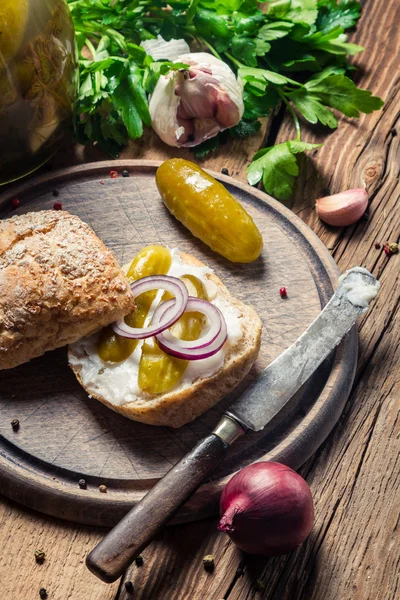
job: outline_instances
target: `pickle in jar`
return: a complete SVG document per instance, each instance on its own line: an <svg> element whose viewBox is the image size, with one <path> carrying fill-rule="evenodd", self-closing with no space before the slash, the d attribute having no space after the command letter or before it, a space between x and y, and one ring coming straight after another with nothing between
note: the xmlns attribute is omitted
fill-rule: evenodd
<svg viewBox="0 0 400 600"><path fill-rule="evenodd" d="M243 207L228 191L224 186L195 164L183 159L171 159L164 162L158 169L156 175L156 182L163 201L170 212L196 237L200 239L213 250L232 262L245 263L251 262L257 259L261 253L263 245L262 237L252 218Z"/></svg>
<svg viewBox="0 0 400 600"><path fill-rule="evenodd" d="M7 61L15 56L20 47L25 35L28 19L29 9L28 0L20 0L16 2L15 0L1 0L0 5L0 54L2 57L2 62Z"/></svg>

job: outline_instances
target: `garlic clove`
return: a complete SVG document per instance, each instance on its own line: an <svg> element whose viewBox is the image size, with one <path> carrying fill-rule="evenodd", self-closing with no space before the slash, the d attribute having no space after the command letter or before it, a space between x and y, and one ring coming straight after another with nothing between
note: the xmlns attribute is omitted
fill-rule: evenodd
<svg viewBox="0 0 400 600"><path fill-rule="evenodd" d="M316 202L316 210L319 218L329 225L338 226L345 226L353 224L363 216L368 204L368 196L365 188L352 189L329 196L317 199Z"/></svg>

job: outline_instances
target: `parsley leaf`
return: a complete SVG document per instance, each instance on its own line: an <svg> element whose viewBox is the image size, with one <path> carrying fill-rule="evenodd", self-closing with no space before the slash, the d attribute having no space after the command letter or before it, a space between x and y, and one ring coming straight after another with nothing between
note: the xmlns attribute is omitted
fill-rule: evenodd
<svg viewBox="0 0 400 600"><path fill-rule="evenodd" d="M288 12L291 4L291 0L268 0L268 13L271 17L280 18L284 18Z"/></svg>
<svg viewBox="0 0 400 600"><path fill-rule="evenodd" d="M220 145L219 136L215 136L192 148L191 149L193 153L196 158L203 158L207 157L210 153L214 152Z"/></svg>
<svg viewBox="0 0 400 600"><path fill-rule="evenodd" d="M271 87L267 88L261 95L254 95L251 90L250 86L246 85L243 95L245 110L243 118L249 120L253 120L267 115L271 109L277 105L280 99L276 89Z"/></svg>
<svg viewBox="0 0 400 600"><path fill-rule="evenodd" d="M241 67L238 71L239 77L245 81L254 82L258 82L264 86L264 89L268 82L277 85L284 85L290 82L299 85L294 81L287 77L273 71L263 69L247 67Z"/></svg>
<svg viewBox="0 0 400 600"><path fill-rule="evenodd" d="M236 126L232 127L229 131L230 135L234 138L244 139L255 133L260 130L261 126L261 122L256 119L250 120L242 119Z"/></svg>
<svg viewBox="0 0 400 600"><path fill-rule="evenodd" d="M316 20L318 15L317 4L317 0L291 0L290 7L288 11L284 18L295 23L299 24L310 25L314 24Z"/></svg>
<svg viewBox="0 0 400 600"><path fill-rule="evenodd" d="M326 33L338 26L344 30L353 27L360 16L360 12L361 8L360 3L356 0L343 0L338 3L334 0L319 0L318 5L319 10L316 25L319 32Z"/></svg>
<svg viewBox="0 0 400 600"><path fill-rule="evenodd" d="M283 21L274 21L267 23L260 28L258 32L257 37L266 41L270 41L278 39L287 36L291 30L294 26L294 24L289 22Z"/></svg>
<svg viewBox="0 0 400 600"><path fill-rule="evenodd" d="M296 154L319 147L321 145L315 144L310 144L300 141L295 140L288 141L260 151L253 157L253 161L247 169L247 178L250 185L254 185L262 179L264 187L266 191L280 200L285 200L289 199L292 193L294 182L294 178L298 176L299 170Z"/></svg>
<svg viewBox="0 0 400 600"><path fill-rule="evenodd" d="M364 50L364 47L347 42L347 36L342 33L338 33L337 30L332 30L331 32L324 35L317 33L307 38L307 42L314 48L320 50L333 54L345 56L347 54L354 55Z"/></svg>
<svg viewBox="0 0 400 600"><path fill-rule="evenodd" d="M257 67L257 54L262 54L268 51L270 46L267 42L263 43L266 44L264 52L262 48L258 50L256 42L250 38L244 37L234 36L231 43L231 47L232 55L243 62L251 67Z"/></svg>
<svg viewBox="0 0 400 600"><path fill-rule="evenodd" d="M262 180L267 191L279 198L289 198L298 171L297 154L315 147L300 141L299 113L310 123L320 123L333 129L337 126L337 120L331 109L338 110L350 118L379 109L383 102L366 90L358 89L347 75L356 68L348 63L347 56L362 52L362 47L348 42L345 31L354 26L360 16L360 3L356 0L269 0L266 11L261 11L258 2L249 0L67 0L73 17L79 51L80 89L75 111L76 138L83 143L93 141L115 156L128 139L140 137L150 122L147 96L153 92L159 77L187 65L165 61L154 62L140 44L142 40L153 39L160 35L166 39L182 38L204 51L209 51L230 65L243 82L244 117L238 125L205 142L194 150L198 157L204 156L234 137L242 138L252 134L260 127L258 120L283 101L294 121L297 133L297 139L258 152L249 168L249 181L256 182Z"/></svg>
<svg viewBox="0 0 400 600"><path fill-rule="evenodd" d="M338 110L348 117L359 117L361 112L368 114L382 107L384 103L381 99L372 95L370 91L357 88L353 81L344 75L331 75L321 80L316 79L306 82L305 86L306 90L315 96L317 96L322 103Z"/></svg>
<svg viewBox="0 0 400 600"><path fill-rule="evenodd" d="M306 120L315 125L318 121L324 125L334 129L336 128L338 123L336 118L330 110L320 102L318 96L308 93L306 89L300 89L287 94L287 97L291 99Z"/></svg>
<svg viewBox="0 0 400 600"><path fill-rule="evenodd" d="M202 9L204 8L198 8L194 17L193 22L197 30L200 35L210 36L215 39L223 40L232 36L228 25L229 21L229 15L217 13L212 10Z"/></svg>

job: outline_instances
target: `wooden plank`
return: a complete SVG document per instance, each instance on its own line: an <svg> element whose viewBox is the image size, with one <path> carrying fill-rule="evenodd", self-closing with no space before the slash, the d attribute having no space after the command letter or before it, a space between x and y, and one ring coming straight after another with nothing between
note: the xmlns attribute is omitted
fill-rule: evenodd
<svg viewBox="0 0 400 600"><path fill-rule="evenodd" d="M0 565L1 598L17 600L39 600L39 589L43 587L48 591L49 600L113 600L118 590L118 583L108 586L90 574L85 565L85 557L89 550L100 538L102 534L100 530L82 527L40 515L1 497L0 502L0 538L1 542ZM34 552L39 548L46 553L45 561L41 566L35 562Z"/></svg>

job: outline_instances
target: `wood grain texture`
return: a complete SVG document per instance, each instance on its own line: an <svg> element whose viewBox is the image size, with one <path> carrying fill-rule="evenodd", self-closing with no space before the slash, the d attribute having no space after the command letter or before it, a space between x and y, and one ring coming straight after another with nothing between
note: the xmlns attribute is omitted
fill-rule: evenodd
<svg viewBox="0 0 400 600"><path fill-rule="evenodd" d="M13 187L0 198L0 214L8 216L12 198L18 196L22 205L14 213L51 208L54 201L52 191L56 186L63 208L89 223L123 265L145 245L159 243L193 254L215 270L232 294L253 306L263 321L261 350L251 373L235 391L195 421L177 430L157 428L127 420L87 396L67 366L65 347L17 368L3 371L0 393L0 490L9 497L51 515L92 525L115 525L175 463L212 430L227 407L258 373L302 334L330 297L337 280L337 268L319 239L290 211L264 194L232 179L216 174L244 205L255 220L266 243L260 259L249 265L234 264L216 255L178 223L162 205L154 178L157 162L120 160L116 162L98 162L57 171ZM202 485L175 516L178 521L192 520L215 514L218 510L219 494L231 475L245 464L262 459L277 460L297 468L310 456L330 432L342 410L351 387L356 361L356 333L354 328L331 357L325 361L307 383L262 431L246 436L231 448L228 457L213 474L211 481ZM109 178L110 169L129 169L130 177ZM288 299L282 300L278 294L282 283L288 288ZM22 425L17 433L12 430L10 423L16 417ZM84 477L88 489L79 490L78 481ZM107 484L107 494L98 493L101 484Z"/></svg>
<svg viewBox="0 0 400 600"><path fill-rule="evenodd" d="M183 503L199 486L223 459L227 455L228 445L216 434L211 434L202 440L153 487L106 536L91 552L87 558L87 567L103 581L112 582L119 578L140 554L164 527ZM241 430L242 436L245 431Z"/></svg>
<svg viewBox="0 0 400 600"><path fill-rule="evenodd" d="M102 535L102 531L82 527L54 519L47 518L2 498L0 505L0 536L2 548L0 555L1 598L16 600L39 600L39 589L43 587L48 591L49 600L114 600L118 590L118 584L106 585L89 573L85 565L85 559L88 552ZM36 564L34 553L38 548L46 553L45 561L42 565Z"/></svg>
<svg viewBox="0 0 400 600"><path fill-rule="evenodd" d="M366 0L360 25L352 40L368 49L354 60L360 67L358 83L385 97L386 105L383 111L354 121L342 119L338 131L324 139L325 145L314 158L304 161L294 205L295 212L314 229L331 251L342 270L355 264L363 264L382 280L381 292L371 311L360 323L360 355L356 383L339 424L320 450L303 469L315 497L316 523L309 541L299 550L286 558L266 560L246 557L242 570L243 555L233 547L226 536L217 533L215 520L171 527L144 552L144 566L129 569L125 579L133 581L135 593L130 595L121 587L108 587L94 578L79 562L98 539L98 534L29 512L3 499L0 538L4 551L0 556L0 577L3 595L18 600L36 600L43 578L24 545L32 538L35 543L50 540L56 552L57 569L49 563L48 574L58 587L49 587L55 600L202 600L396 600L400 596L399 565L400 530L399 523L399 362L399 256L387 257L373 246L375 242L395 241L399 234L399 151L400 129L397 110L400 103L398 72L400 7L397 0ZM327 185L333 192L362 184L366 169L371 202L370 220L345 229L330 229L319 222L314 213L314 201ZM206 573L202 566L203 555L215 554L216 568L213 574ZM70 164L79 159L72 153L57 156L58 165ZM317 132L304 127L304 139L311 142L321 138ZM285 139L290 130L286 128L279 139ZM222 162L212 167L217 170L226 165Z"/></svg>

